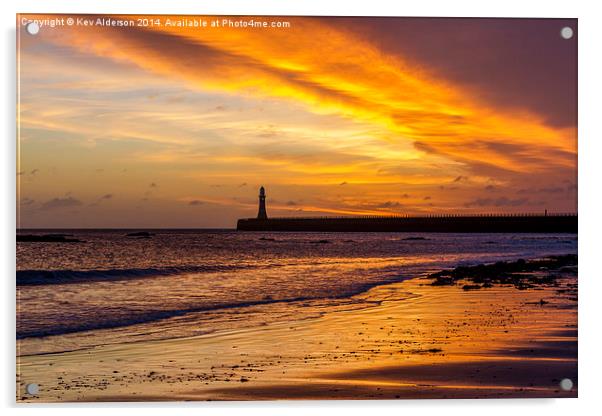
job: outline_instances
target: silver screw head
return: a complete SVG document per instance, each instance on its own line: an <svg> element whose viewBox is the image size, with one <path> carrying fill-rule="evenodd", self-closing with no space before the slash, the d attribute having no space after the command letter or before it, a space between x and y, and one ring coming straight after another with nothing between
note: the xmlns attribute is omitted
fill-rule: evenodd
<svg viewBox="0 0 602 416"><path fill-rule="evenodd" d="M560 34L562 38L567 40L572 38L574 33L572 28L567 26L568 27L563 27L560 32Z"/></svg>
<svg viewBox="0 0 602 416"><path fill-rule="evenodd" d="M36 22L29 22L26 26L26 31L31 35L35 35L40 32L40 27L38 23Z"/></svg>
<svg viewBox="0 0 602 416"><path fill-rule="evenodd" d="M560 385L561 389L565 391L569 391L572 390L573 386L573 384L572 380L568 378L565 378L560 381Z"/></svg>
<svg viewBox="0 0 602 416"><path fill-rule="evenodd" d="M39 387L38 384L34 383L31 383L26 385L26 392L30 395L37 395L39 391Z"/></svg>

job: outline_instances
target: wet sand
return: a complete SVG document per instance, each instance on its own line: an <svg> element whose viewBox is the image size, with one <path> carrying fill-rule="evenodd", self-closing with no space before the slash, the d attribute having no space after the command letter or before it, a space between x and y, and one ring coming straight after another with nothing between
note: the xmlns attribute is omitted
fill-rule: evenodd
<svg viewBox="0 0 602 416"><path fill-rule="evenodd" d="M554 283L520 288L511 284L497 284L469 291L464 287L472 282L459 280L452 285L433 285L433 279L418 278L374 288L356 297L367 301L365 308L325 312L309 319L271 324L189 338L102 346L90 349L54 354L21 356L17 373L18 401L33 402L78 401L233 400L322 399L374 399L548 397L577 397L577 284L576 267L538 273L554 273ZM28 382L38 382L40 389L38 396L27 396L23 391ZM571 391L560 390L559 381L568 377L576 384Z"/></svg>

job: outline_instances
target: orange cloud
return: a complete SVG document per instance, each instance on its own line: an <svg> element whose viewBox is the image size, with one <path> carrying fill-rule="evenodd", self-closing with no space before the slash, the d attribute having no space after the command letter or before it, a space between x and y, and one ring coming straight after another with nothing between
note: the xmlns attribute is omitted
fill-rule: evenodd
<svg viewBox="0 0 602 416"><path fill-rule="evenodd" d="M275 97L301 103L316 113L338 114L382 127L391 132L390 140L403 145L418 142L422 144L421 150L442 155L469 165L485 163L514 172L531 172L545 170L558 165L571 166L576 149L575 131L550 128L535 114L509 114L489 106L466 92L442 80L431 77L417 64L403 61L402 57L385 55L355 34L329 26L326 18L287 18L291 23L291 29L178 28L154 27L149 29L133 28L124 29L88 28L48 30L47 39L108 58L138 65L148 71L187 82L196 88L261 97ZM511 158L495 146L480 146L486 142L528 147L528 156L516 152ZM171 16L175 21L181 17Z"/></svg>

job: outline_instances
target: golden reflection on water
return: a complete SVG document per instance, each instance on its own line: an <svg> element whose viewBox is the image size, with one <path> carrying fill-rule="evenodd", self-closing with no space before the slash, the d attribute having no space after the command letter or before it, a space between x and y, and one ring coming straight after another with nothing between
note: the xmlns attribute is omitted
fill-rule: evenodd
<svg viewBox="0 0 602 416"><path fill-rule="evenodd" d="M500 362L541 363L542 370L555 360L576 367L576 355L559 356L530 354L551 342L576 342L577 309L575 300L551 287L526 290L503 286L466 292L459 287L435 287L428 280L414 279L409 281L376 287L355 298L362 307L317 310L315 315L305 319L295 319L293 309L286 321L254 327L239 328L193 338L113 345L63 354L20 357L21 385L36 379L41 385L40 399L44 401L155 398L169 399L182 398L202 399L239 397L236 392L249 386L267 389L274 385L297 385L300 389L315 384L370 385L385 388L409 386L420 389L421 383L443 389L504 390L516 391L519 386L498 381L492 383L472 382L462 364L480 362L496 365ZM527 385L530 393L544 392L554 396L554 385ZM443 365L441 374L424 376L421 372L425 367ZM446 374L444 370L453 364L459 364L454 373ZM562 285L576 282L575 277L562 280ZM254 308L267 308L262 305L248 308L250 315ZM386 374L378 369L394 369Z"/></svg>

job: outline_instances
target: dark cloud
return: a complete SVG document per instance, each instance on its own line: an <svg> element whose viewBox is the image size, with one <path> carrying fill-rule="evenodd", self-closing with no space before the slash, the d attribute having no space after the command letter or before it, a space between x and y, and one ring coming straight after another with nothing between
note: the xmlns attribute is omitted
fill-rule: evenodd
<svg viewBox="0 0 602 416"><path fill-rule="evenodd" d="M82 205L82 202L72 197L67 197L63 198L55 198L48 201L42 204L41 209L44 210L49 210L67 208L77 207Z"/></svg>
<svg viewBox="0 0 602 416"><path fill-rule="evenodd" d="M539 194L561 194L572 191L572 189L570 186L566 187L554 186L549 187L537 188L522 188L516 191L516 194L522 195Z"/></svg>
<svg viewBox="0 0 602 416"><path fill-rule="evenodd" d="M501 197L496 199L488 198L479 198L464 204L467 207L513 207L520 206L524 205L528 203L528 198L514 199L510 199L506 197Z"/></svg>
<svg viewBox="0 0 602 416"><path fill-rule="evenodd" d="M396 208L401 207L404 205L396 201L386 201L386 202L379 204L375 205L375 208Z"/></svg>
<svg viewBox="0 0 602 416"><path fill-rule="evenodd" d="M91 206L98 206L104 200L109 200L113 198L113 194L107 194L100 196L96 201L88 205Z"/></svg>
<svg viewBox="0 0 602 416"><path fill-rule="evenodd" d="M415 148L422 151L447 157L462 163L475 174L497 178L508 178L523 174L521 171L528 171L532 168L565 175L575 169L565 167L575 162L575 154L552 146L534 146L529 144L496 142L489 139L475 139L469 145L472 150L487 155L487 159L473 159L463 156L466 152L467 144L459 141L455 142L427 143L419 141L414 143ZM512 163L508 163L504 166L496 164L495 160L512 160ZM465 176L457 176L453 182L463 182L469 178Z"/></svg>
<svg viewBox="0 0 602 416"><path fill-rule="evenodd" d="M560 29L565 26L571 26L577 34L577 19L530 19L456 18L452 19L432 18L387 18L365 19L341 18L332 23L360 32L385 52L418 62L436 74L470 89L489 102L509 108L525 108L544 117L548 124L556 126L576 126L577 108L577 36L570 40L560 38Z"/></svg>
<svg viewBox="0 0 602 416"><path fill-rule="evenodd" d="M24 198L23 198L19 201L21 206L29 206L35 203L35 200L26 197Z"/></svg>

